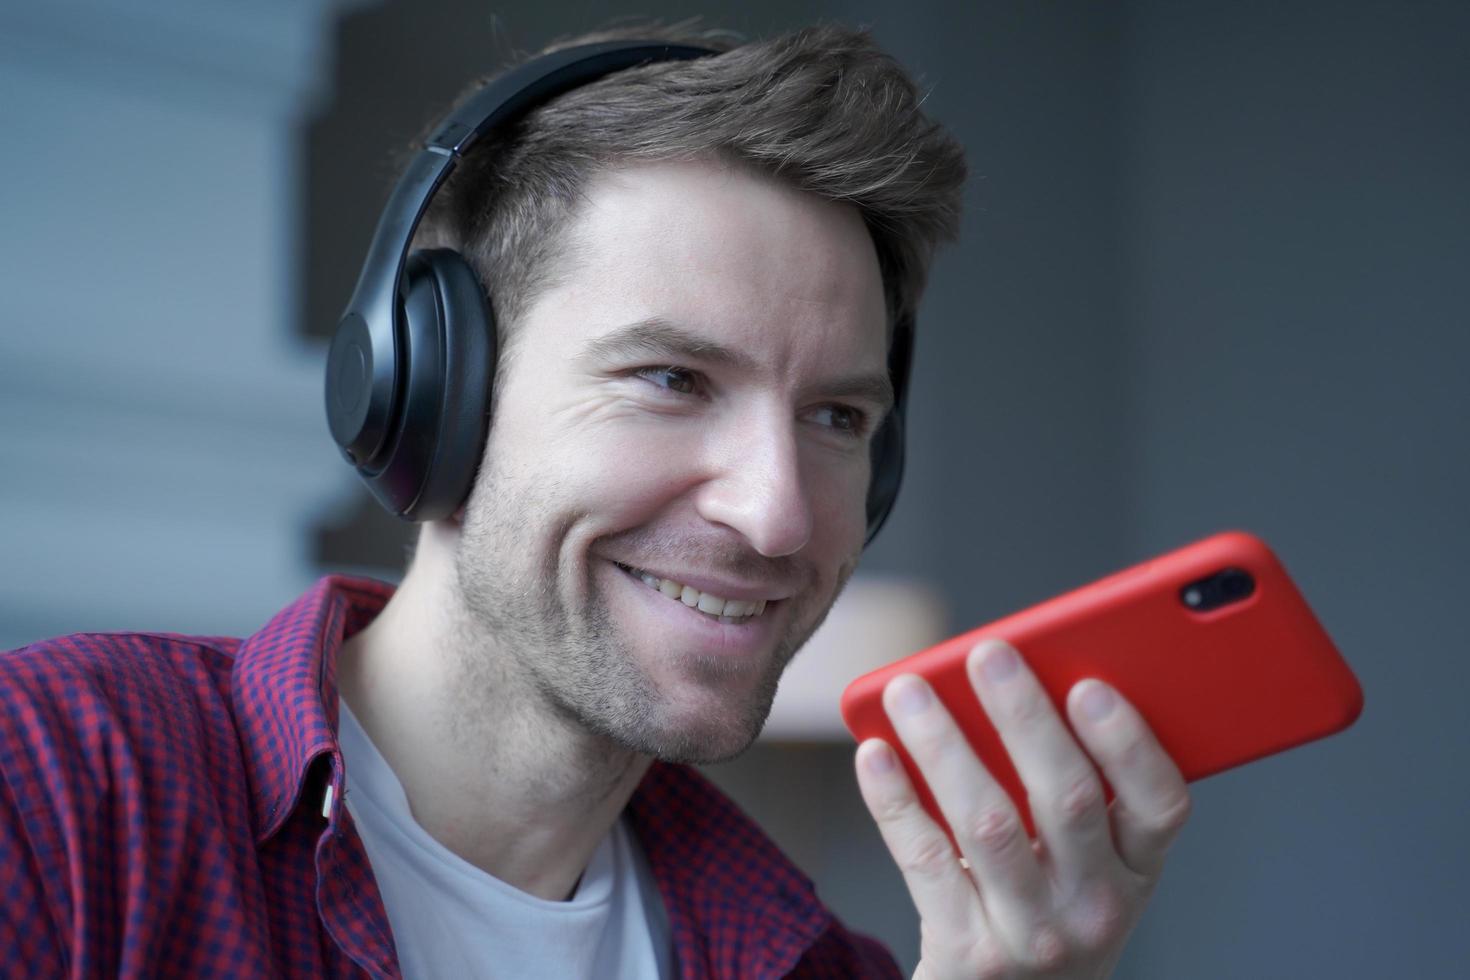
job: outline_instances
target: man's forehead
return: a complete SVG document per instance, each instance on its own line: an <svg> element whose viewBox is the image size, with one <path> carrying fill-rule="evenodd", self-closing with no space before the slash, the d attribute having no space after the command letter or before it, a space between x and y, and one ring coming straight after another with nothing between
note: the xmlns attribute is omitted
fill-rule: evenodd
<svg viewBox="0 0 1470 980"><path fill-rule="evenodd" d="M624 167L592 181L567 233L569 247L557 282L572 299L599 306L598 332L635 322L660 320L734 349L771 346L786 327L799 349L801 338L826 348L835 360L883 358L886 346L886 311L881 274L871 239L857 209L791 188L770 177L708 161L685 161Z"/></svg>

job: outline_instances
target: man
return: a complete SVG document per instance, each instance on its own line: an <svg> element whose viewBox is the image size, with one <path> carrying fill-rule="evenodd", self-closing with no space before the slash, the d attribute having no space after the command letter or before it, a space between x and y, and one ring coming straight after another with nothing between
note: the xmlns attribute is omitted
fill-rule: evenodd
<svg viewBox="0 0 1470 980"><path fill-rule="evenodd" d="M963 166L954 143L921 115L914 86L863 35L824 27L698 59L634 67L559 96L469 159L437 197L415 244L463 253L491 296L499 343L488 439L467 501L427 524L401 588L329 578L246 641L154 635L69 637L3 658L0 825L0 948L15 975L711 976L891 976L887 953L841 927L758 830L683 764L731 758L757 737L784 666L818 625L856 565L869 529L870 443L895 398L887 360L895 324L913 313L933 245L953 232ZM890 747L872 740L858 750L858 781L923 918L922 976L1102 976L1116 959L1188 807L1182 779L1130 707L1098 681L1078 685L1067 705L1080 747L1012 650L992 644L971 656L976 693L1000 730L1031 795L1037 843L919 678L895 680L884 703L955 830L960 853L921 808ZM1118 794L1108 808L1094 761Z"/></svg>

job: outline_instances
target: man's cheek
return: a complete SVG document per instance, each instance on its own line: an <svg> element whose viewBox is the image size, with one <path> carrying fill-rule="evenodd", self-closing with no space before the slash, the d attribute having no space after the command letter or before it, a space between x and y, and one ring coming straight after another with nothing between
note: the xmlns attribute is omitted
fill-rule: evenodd
<svg viewBox="0 0 1470 980"><path fill-rule="evenodd" d="M842 556L844 560L861 552L867 536L867 495L870 468L864 458L834 463L827 461L815 463L806 467L803 478L811 504L814 523L813 544L819 544L823 552Z"/></svg>
<svg viewBox="0 0 1470 980"><path fill-rule="evenodd" d="M633 433L611 434L592 440L574 455L565 476L597 498L596 507L601 512L626 518L647 516L698 483L697 447L688 446L689 441L651 431L638 431Z"/></svg>

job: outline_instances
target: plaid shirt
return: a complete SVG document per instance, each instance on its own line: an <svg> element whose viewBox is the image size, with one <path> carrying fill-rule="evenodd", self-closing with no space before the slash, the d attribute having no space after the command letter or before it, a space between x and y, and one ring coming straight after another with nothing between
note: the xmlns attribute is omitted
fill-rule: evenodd
<svg viewBox="0 0 1470 980"><path fill-rule="evenodd" d="M381 610L392 589L372 581L328 577L247 640L136 633L75 635L0 654L0 973L5 976L394 977L399 974L389 923L363 846L342 803L344 772L337 741L336 657L344 637L362 628ZM810 883L735 806L690 768L654 763L627 810L666 906L681 978L898 976L894 962L876 942L847 932L817 900Z"/></svg>

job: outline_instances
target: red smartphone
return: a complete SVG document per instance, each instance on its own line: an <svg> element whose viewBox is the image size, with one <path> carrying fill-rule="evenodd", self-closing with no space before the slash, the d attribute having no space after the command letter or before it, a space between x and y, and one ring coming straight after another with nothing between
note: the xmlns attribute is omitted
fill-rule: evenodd
<svg viewBox="0 0 1470 980"><path fill-rule="evenodd" d="M1002 638L1018 650L1062 713L1067 691L1082 678L1098 678L1112 685L1139 710L1187 780L1195 780L1339 731L1356 721L1364 702L1358 682L1277 558L1259 538L1235 530L1215 535L951 639L856 679L844 691L840 708L847 726L859 740L881 737L897 750L927 810L945 826L932 795L882 710L881 693L888 680L904 672L924 676L955 719L984 764L1011 796L1034 835L1026 794L999 737L981 707L965 674L965 656L981 638Z"/></svg>

